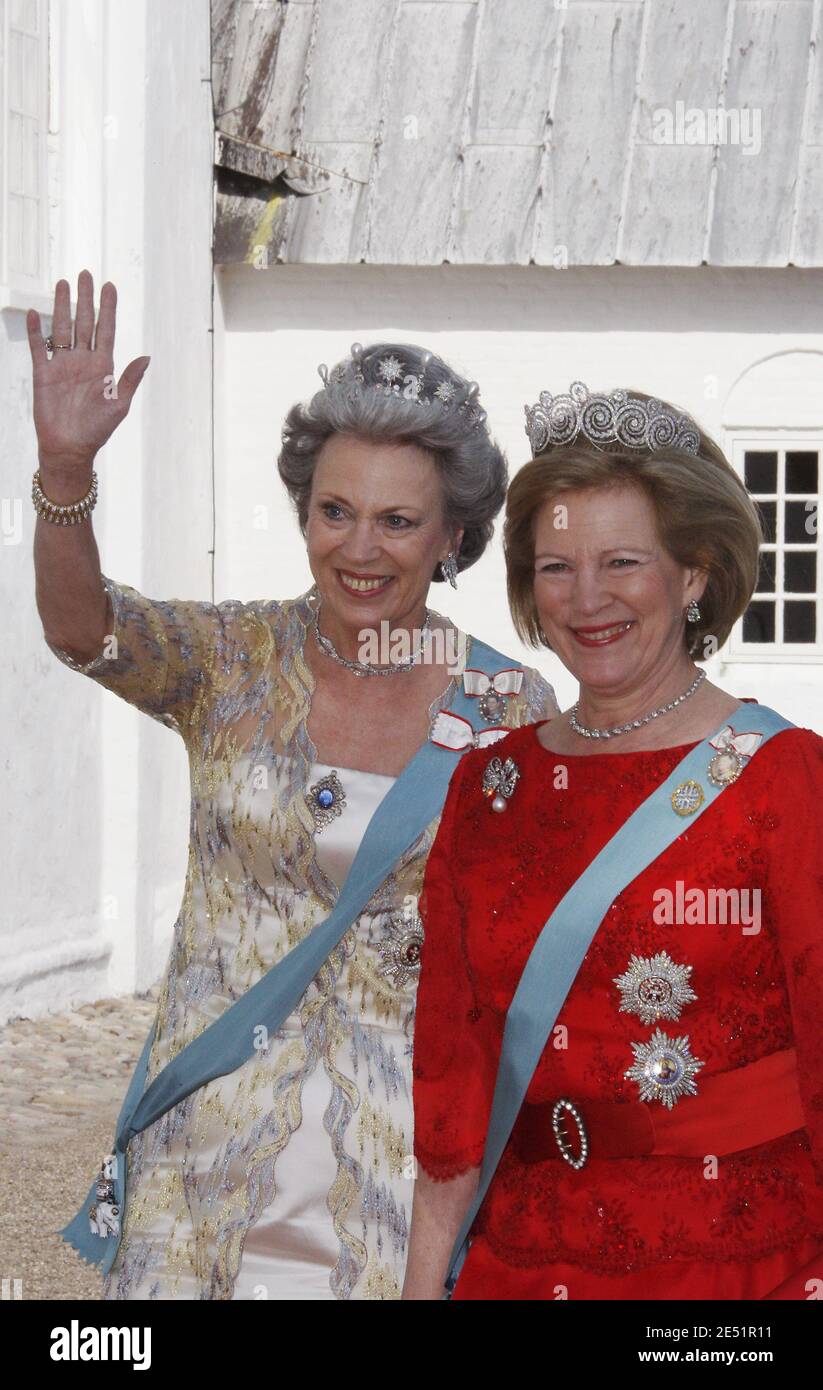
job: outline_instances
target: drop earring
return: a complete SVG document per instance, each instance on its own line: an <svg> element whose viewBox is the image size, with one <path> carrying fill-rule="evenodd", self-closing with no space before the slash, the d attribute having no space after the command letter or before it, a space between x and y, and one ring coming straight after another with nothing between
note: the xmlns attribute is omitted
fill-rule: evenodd
<svg viewBox="0 0 823 1390"><path fill-rule="evenodd" d="M690 623L695 623L699 621L701 616L700 610L696 600L691 600L686 611L686 620Z"/></svg>
<svg viewBox="0 0 823 1390"><path fill-rule="evenodd" d="M457 570L456 557L454 551L449 551L448 555L440 562L443 575L454 589L458 588L456 580L457 574Z"/></svg>

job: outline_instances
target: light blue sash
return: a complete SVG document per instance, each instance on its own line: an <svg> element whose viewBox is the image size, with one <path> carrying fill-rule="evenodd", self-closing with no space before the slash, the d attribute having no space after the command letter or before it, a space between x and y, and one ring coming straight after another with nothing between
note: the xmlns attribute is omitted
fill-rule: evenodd
<svg viewBox="0 0 823 1390"><path fill-rule="evenodd" d="M426 741L411 759L372 816L332 912L239 999L166 1065L146 1088L145 1083L156 1024L151 1028L130 1084L118 1120L115 1144L117 1167L114 1182L115 1197L120 1213L120 1233L124 1224L128 1140L211 1079L233 1072L253 1055L260 1025L272 1033L278 1030L297 1005L330 954L401 857L442 810L450 780L460 754ZM120 1236L101 1236L90 1231L88 1209L95 1199L96 1180L84 1204L69 1224L57 1232L85 1258L108 1272L119 1248ZM518 664L474 637L471 646L472 666L490 675ZM448 708L473 725L478 703L458 683Z"/></svg>
<svg viewBox="0 0 823 1390"><path fill-rule="evenodd" d="M712 805L724 788L709 781L706 770L717 750L709 745L719 729L683 757L669 777L636 809L562 898L546 922L531 951L507 1013L487 1136L477 1190L452 1250L445 1286L450 1297L470 1246L469 1233L514 1126L529 1085L557 1017L605 913L617 896ZM737 732L749 731L762 733L761 747L775 734L794 725L767 706L745 702L719 728L725 728L732 718L740 723ZM677 787L690 779L700 784L705 800L685 818L674 810L670 796Z"/></svg>

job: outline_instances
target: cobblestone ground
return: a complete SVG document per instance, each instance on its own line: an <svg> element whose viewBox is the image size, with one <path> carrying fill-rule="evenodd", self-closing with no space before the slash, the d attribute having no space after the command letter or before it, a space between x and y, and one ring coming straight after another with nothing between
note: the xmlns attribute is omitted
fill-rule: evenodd
<svg viewBox="0 0 823 1390"><path fill-rule="evenodd" d="M156 1011L159 985L147 994L100 1001L33 1021L18 1018L0 1029L0 1277L21 1282L22 1299L100 1299L102 1275L55 1232L67 1224L85 1198L104 1153L110 1150L122 1101ZM16 1297L13 1282L5 1296Z"/></svg>

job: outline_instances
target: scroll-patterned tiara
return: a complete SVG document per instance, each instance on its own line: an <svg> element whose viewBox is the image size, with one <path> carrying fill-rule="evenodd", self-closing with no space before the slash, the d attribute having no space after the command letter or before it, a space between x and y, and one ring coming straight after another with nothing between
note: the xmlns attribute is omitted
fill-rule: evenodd
<svg viewBox="0 0 823 1390"><path fill-rule="evenodd" d="M317 367L325 388L339 384L348 385L353 396L367 389L378 390L385 395L422 404L435 403L447 412L464 411L470 428L477 428L485 422L487 415L477 402L479 388L476 382L464 383L450 376L445 365L430 352L424 352L415 371L393 353L379 358L357 342L351 346L351 357L329 370L324 362ZM438 363L437 380L427 380L427 369L435 359Z"/></svg>
<svg viewBox="0 0 823 1390"><path fill-rule="evenodd" d="M674 413L658 399L638 400L621 389L605 394L592 394L582 382L573 382L567 394L555 396L546 391L541 392L538 403L524 407L527 421L525 428L534 458L549 446L560 446L571 443L579 432L601 449L612 446L651 451L663 448L678 448L696 455L699 450L699 429L689 415Z"/></svg>

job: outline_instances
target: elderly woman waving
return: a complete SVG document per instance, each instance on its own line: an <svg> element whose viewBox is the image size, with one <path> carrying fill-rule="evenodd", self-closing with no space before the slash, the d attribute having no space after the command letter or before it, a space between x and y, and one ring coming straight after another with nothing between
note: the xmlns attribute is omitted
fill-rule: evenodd
<svg viewBox="0 0 823 1390"><path fill-rule="evenodd" d="M505 494L505 460L490 438L475 390L432 353L401 344L354 345L350 359L322 373L323 389L287 414L278 469L296 507L315 585L296 599L211 602L151 599L102 573L89 517L96 497L95 455L125 414L141 375L142 358L127 366L113 401L101 389L112 369L116 289L104 284L95 336L92 276L81 273L73 342L67 281L56 286L52 337L44 342L35 311L28 318L40 467L35 477L37 601L46 639L55 656L182 735L190 759L192 795L189 867L155 1022L123 1104L114 1143L81 1211L61 1234L105 1272L104 1298L218 1299L291 1298L398 1299L405 1266L412 1188L411 1058L421 927L414 907L451 773L468 749L500 740L511 727L556 713L553 693L542 677L460 630L426 604L431 580L451 580L483 554Z"/></svg>
<svg viewBox="0 0 823 1390"><path fill-rule="evenodd" d="M496 750L472 750L454 774L419 902L424 926L414 1059L415 1151L419 1164L404 1298L509 1299L802 1299L823 1275L822 878L823 739L749 698L739 699L710 683L696 663L723 643L754 591L761 535L755 506L719 448L687 417L666 403L621 390L594 397L577 382L568 394L526 408L533 459L518 472L509 491L505 529L509 595L516 626L527 641L550 645L579 682L579 699L568 713L510 733Z"/></svg>

